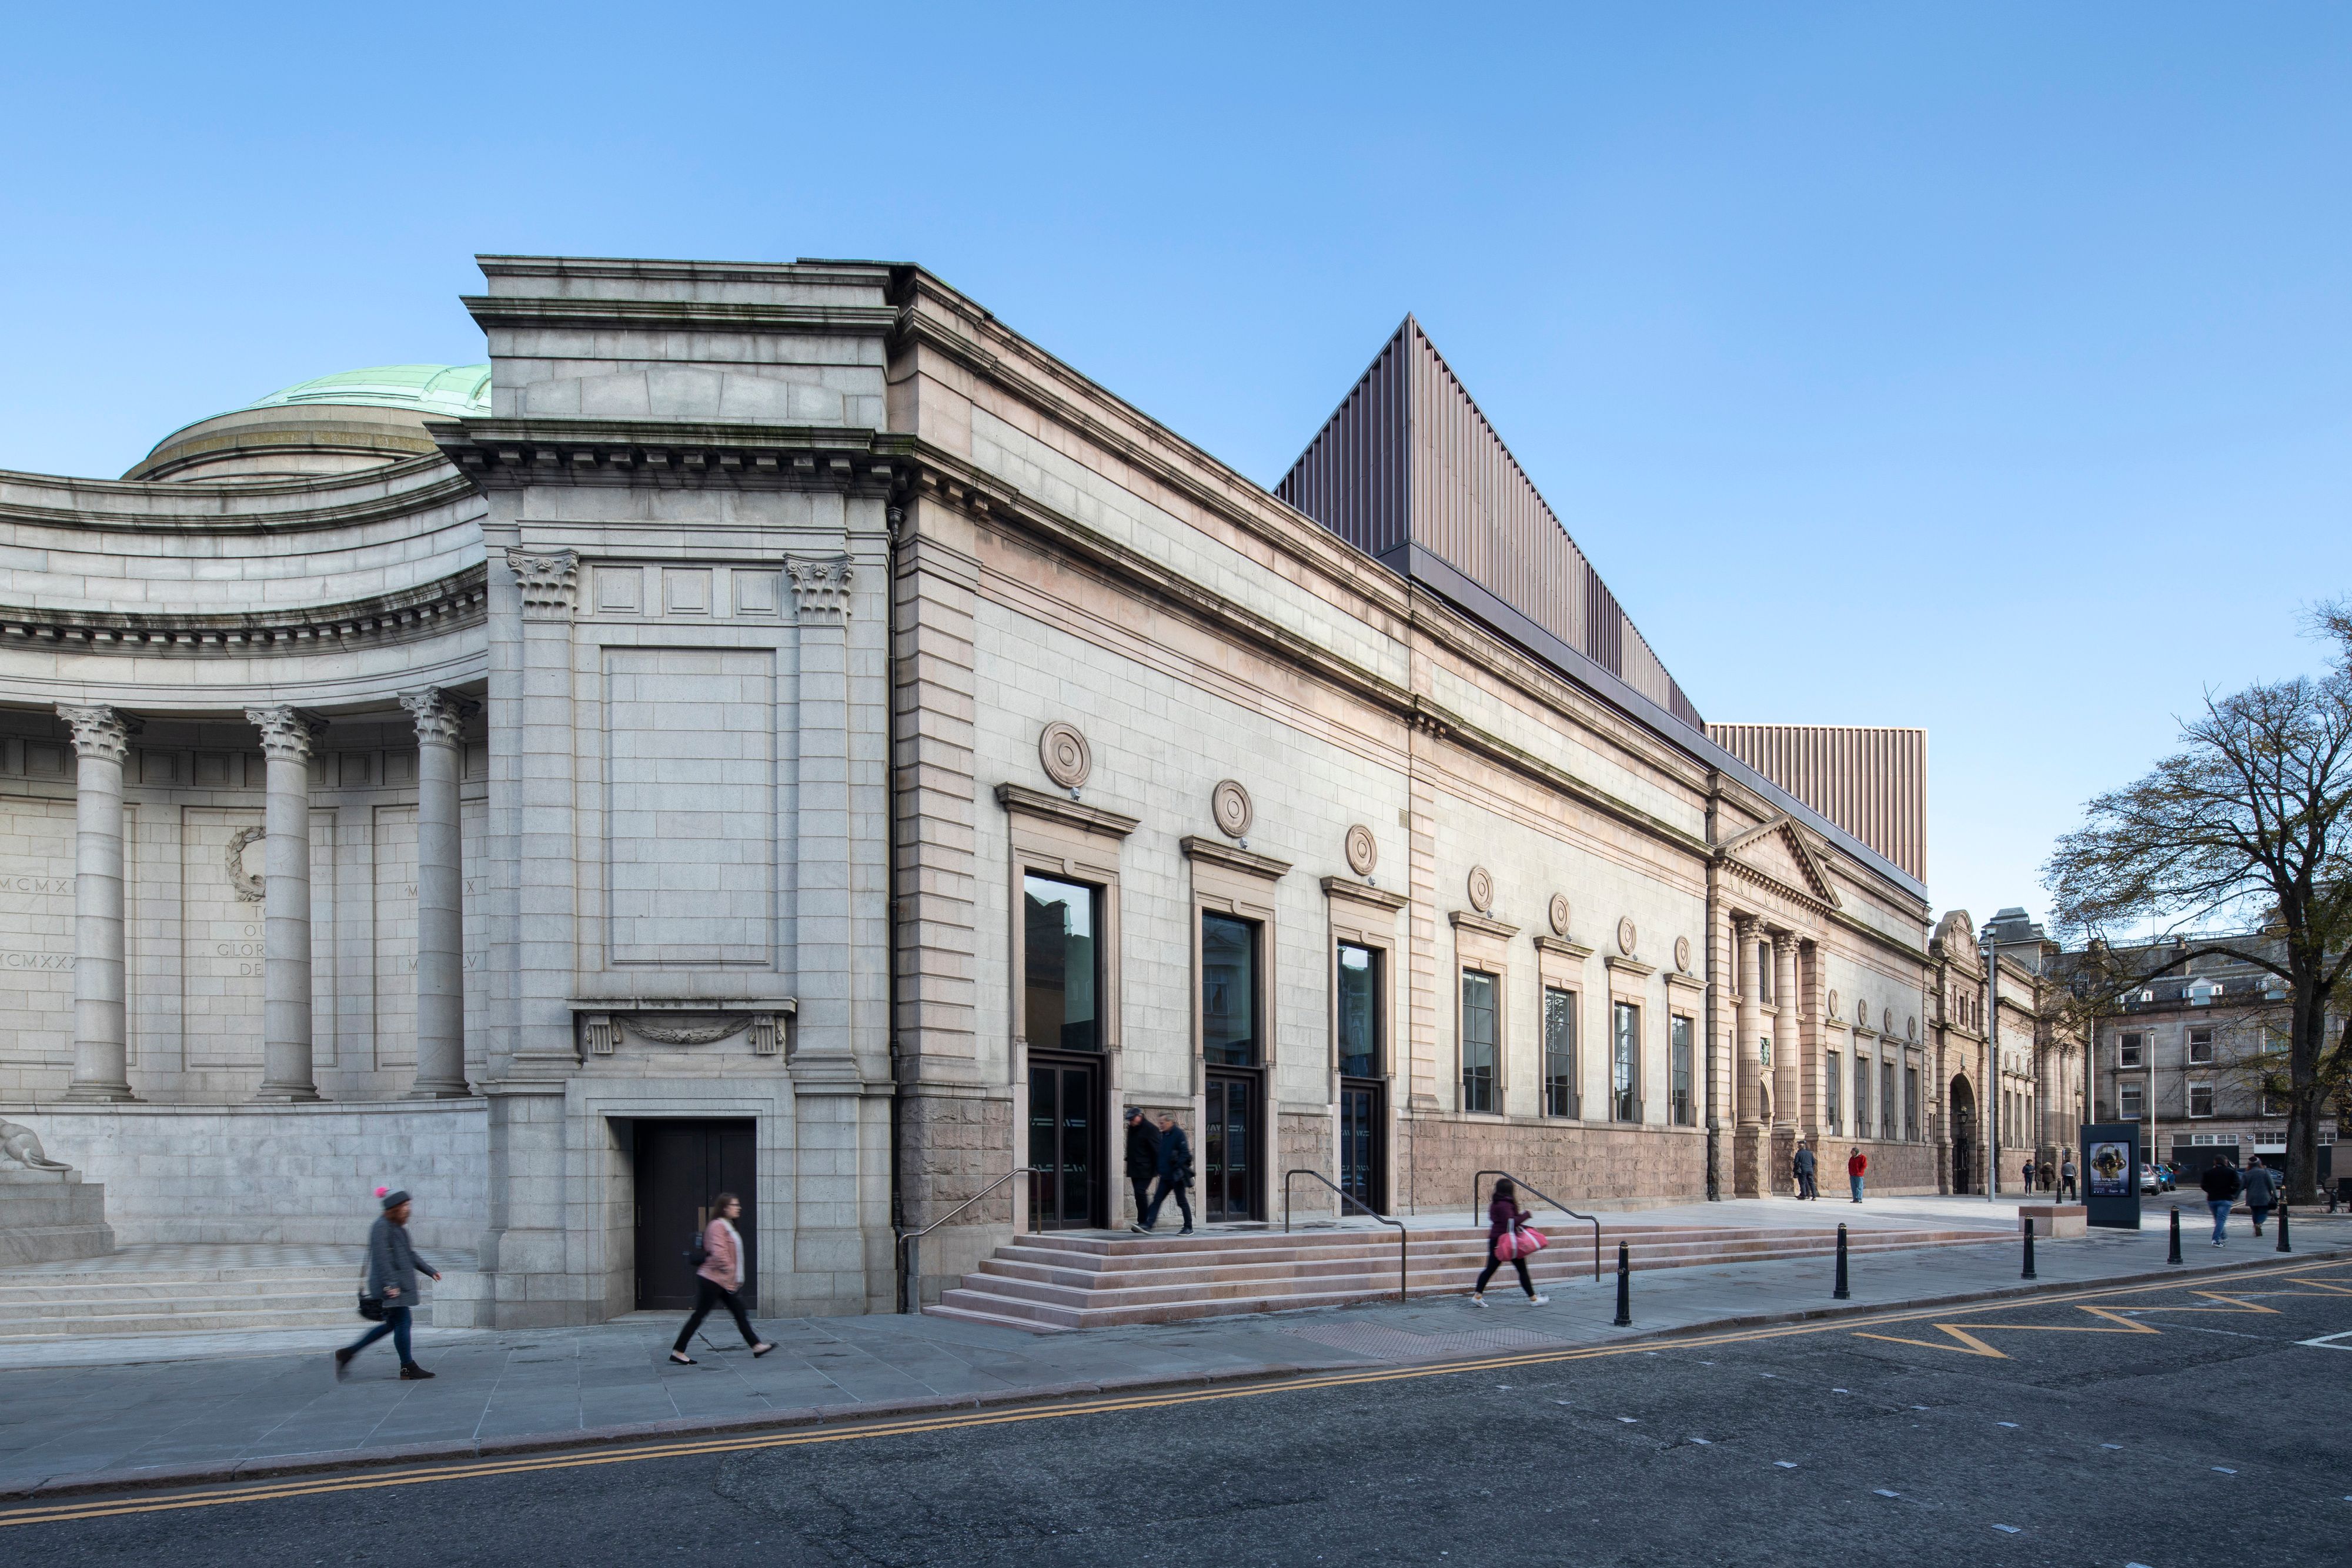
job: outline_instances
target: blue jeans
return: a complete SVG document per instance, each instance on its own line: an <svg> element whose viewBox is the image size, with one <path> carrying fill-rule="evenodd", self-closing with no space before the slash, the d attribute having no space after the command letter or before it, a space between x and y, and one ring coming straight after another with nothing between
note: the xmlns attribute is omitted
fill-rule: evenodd
<svg viewBox="0 0 2352 1568"><path fill-rule="evenodd" d="M1863 1200L1864 1179L1862 1176L1853 1176L1849 1178L1853 1202L1858 1203Z"/></svg>
<svg viewBox="0 0 2352 1568"><path fill-rule="evenodd" d="M2208 1207L2212 1215L2214 1223L2213 1240L2218 1243L2224 1240L2227 1222L2232 1205L2232 1200L2209 1200Z"/></svg>
<svg viewBox="0 0 2352 1568"><path fill-rule="evenodd" d="M384 1309L384 1318L347 1348L347 1358L389 1333L393 1337L400 1363L404 1367L415 1364L412 1350L412 1324L411 1309L405 1305L396 1305L387 1302Z"/></svg>
<svg viewBox="0 0 2352 1568"><path fill-rule="evenodd" d="M1160 1178L1157 1189L1140 1221L1146 1230L1153 1228L1161 1207L1171 1196L1174 1197L1183 1219L1184 1228L1190 1229L1193 1224L1193 1216L1187 1187L1177 1185L1164 1176Z"/></svg>

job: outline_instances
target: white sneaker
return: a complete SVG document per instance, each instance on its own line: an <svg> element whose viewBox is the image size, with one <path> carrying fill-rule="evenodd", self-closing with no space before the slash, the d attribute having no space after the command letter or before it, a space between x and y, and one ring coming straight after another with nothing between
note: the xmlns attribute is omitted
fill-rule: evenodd
<svg viewBox="0 0 2352 1568"><path fill-rule="evenodd" d="M1549 1304L1549 1297L1539 1294L1526 1299L1528 1305L1532 1307Z"/></svg>
<svg viewBox="0 0 2352 1568"><path fill-rule="evenodd" d="M1487 1304L1486 1300L1482 1293L1474 1292L1469 1299L1469 1305L1477 1308L1485 1308Z"/></svg>

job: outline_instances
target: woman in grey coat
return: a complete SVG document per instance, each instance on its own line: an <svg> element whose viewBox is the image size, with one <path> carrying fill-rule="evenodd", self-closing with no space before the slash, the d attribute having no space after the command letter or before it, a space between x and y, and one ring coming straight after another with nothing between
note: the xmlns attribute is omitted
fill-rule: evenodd
<svg viewBox="0 0 2352 1568"><path fill-rule="evenodd" d="M393 1336L401 1364L401 1380L425 1380L435 1375L416 1364L412 1355L412 1308L417 1297L417 1273L421 1271L437 1282L443 1277L413 1251L405 1228L412 1209L409 1193L378 1188L382 1214L370 1231L365 1295L383 1302L383 1319L352 1344L334 1353L335 1370L339 1380L346 1374L350 1362L360 1351L388 1333Z"/></svg>

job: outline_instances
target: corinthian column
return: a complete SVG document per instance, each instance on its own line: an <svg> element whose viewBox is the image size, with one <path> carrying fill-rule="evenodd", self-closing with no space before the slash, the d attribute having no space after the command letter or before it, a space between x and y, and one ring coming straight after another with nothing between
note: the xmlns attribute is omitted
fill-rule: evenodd
<svg viewBox="0 0 2352 1568"><path fill-rule="evenodd" d="M1735 1044L1734 1056L1738 1124L1748 1127L1761 1121L1760 1070L1757 1048L1761 1036L1759 994L1763 979L1757 962L1757 923L1751 916L1735 915L1732 922L1740 988L1735 1002Z"/></svg>
<svg viewBox="0 0 2352 1568"><path fill-rule="evenodd" d="M1774 993L1779 1010L1774 1029L1775 1050L1772 1068L1774 1125L1795 1126L1801 1119L1802 996L1798 967L1799 938L1790 932L1775 933L1772 942L1776 976Z"/></svg>
<svg viewBox="0 0 2352 1568"><path fill-rule="evenodd" d="M436 688L402 695L400 701L415 720L419 747L416 884L417 891L415 987L416 1074L410 1098L463 1098L469 1092L466 1082L462 954L463 939L458 786L461 703Z"/></svg>
<svg viewBox="0 0 2352 1568"><path fill-rule="evenodd" d="M265 896L264 1082L255 1098L264 1102L315 1101L320 1098L314 1082L310 841L310 768L313 725L290 706L247 709L247 718L260 729L267 759Z"/></svg>
<svg viewBox="0 0 2352 1568"><path fill-rule="evenodd" d="M75 1057L67 1099L75 1102L129 1102L136 1099L128 1083L123 883L124 847L123 763L128 750L129 724L117 709L104 706L59 705L58 712L71 727L77 756L77 804L74 975Z"/></svg>

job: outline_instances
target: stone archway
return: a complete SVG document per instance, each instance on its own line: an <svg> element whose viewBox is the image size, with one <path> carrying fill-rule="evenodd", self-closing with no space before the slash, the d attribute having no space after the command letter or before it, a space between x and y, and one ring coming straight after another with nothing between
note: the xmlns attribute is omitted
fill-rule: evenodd
<svg viewBox="0 0 2352 1568"><path fill-rule="evenodd" d="M1955 1075L1949 1085L1948 1111L1951 1139L1951 1190L1955 1195L1973 1192L1978 1154L1978 1115L1973 1089L1965 1075Z"/></svg>

